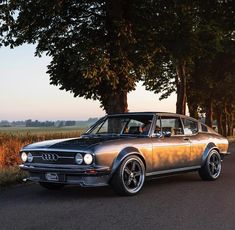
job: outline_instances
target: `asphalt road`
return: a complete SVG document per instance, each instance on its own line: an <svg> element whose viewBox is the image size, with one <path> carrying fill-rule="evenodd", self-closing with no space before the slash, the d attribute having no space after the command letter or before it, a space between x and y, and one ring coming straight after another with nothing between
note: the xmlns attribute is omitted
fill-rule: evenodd
<svg viewBox="0 0 235 230"><path fill-rule="evenodd" d="M76 187L68 187L60 191L47 191L35 184L13 187L0 192L0 230L22 229L26 230L28 229L39 230L54 229L80 229L85 230L96 229L130 229L163 230L167 229L182 230L203 229L214 230L231 230L235 229L235 142L230 145L230 150L233 154L223 161L223 171L221 176L217 181L211 182L207 182L201 181L197 173L189 173L155 180L146 182L142 191L136 197L119 197L108 187L87 189Z"/></svg>

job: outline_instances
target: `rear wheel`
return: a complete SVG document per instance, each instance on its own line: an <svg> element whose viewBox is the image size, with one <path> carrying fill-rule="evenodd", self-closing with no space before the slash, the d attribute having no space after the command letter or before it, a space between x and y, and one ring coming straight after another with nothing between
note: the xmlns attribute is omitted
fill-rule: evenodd
<svg viewBox="0 0 235 230"><path fill-rule="evenodd" d="M142 161L139 157L133 155L124 159L118 169L115 173L111 181L111 185L115 192L116 192L121 195L129 195L129 196L137 194L141 189L143 186L145 179L145 167Z"/></svg>
<svg viewBox="0 0 235 230"><path fill-rule="evenodd" d="M214 149L213 151L212 149L208 156L205 163L204 164L199 171L199 173L200 177L204 180L215 180L220 176L222 167L221 162L221 157L217 150Z"/></svg>
<svg viewBox="0 0 235 230"><path fill-rule="evenodd" d="M51 183L47 182L39 182L40 185L45 188L51 190L58 190L63 188L64 186L64 184Z"/></svg>

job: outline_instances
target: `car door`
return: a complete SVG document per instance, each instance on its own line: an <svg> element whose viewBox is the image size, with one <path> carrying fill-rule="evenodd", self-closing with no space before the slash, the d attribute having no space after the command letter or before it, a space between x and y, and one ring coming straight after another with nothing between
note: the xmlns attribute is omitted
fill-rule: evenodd
<svg viewBox="0 0 235 230"><path fill-rule="evenodd" d="M154 137L152 138L153 160L153 171L166 170L181 168L188 166L190 159L190 142L188 138L184 135L182 122L180 116L162 116L157 119Z"/></svg>
<svg viewBox="0 0 235 230"><path fill-rule="evenodd" d="M202 135L199 132L199 124L196 120L188 118L182 118L182 122L184 127L184 130L185 138L188 138L190 142L191 147L190 154L189 165L193 166L197 166L201 164L202 154L206 146L207 141L203 141Z"/></svg>

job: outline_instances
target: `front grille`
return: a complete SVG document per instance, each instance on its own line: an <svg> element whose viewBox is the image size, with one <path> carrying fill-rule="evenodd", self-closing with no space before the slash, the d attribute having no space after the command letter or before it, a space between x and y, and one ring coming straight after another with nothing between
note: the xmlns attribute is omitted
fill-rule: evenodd
<svg viewBox="0 0 235 230"><path fill-rule="evenodd" d="M36 152L31 152L31 153L33 156L33 161L32 163L51 164L75 164L75 154L77 153L71 152L50 152L42 151L38 151Z"/></svg>

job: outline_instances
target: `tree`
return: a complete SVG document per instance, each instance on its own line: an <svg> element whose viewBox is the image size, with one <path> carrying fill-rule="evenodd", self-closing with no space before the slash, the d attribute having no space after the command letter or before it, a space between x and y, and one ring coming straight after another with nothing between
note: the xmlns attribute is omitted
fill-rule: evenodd
<svg viewBox="0 0 235 230"><path fill-rule="evenodd" d="M217 119L218 131L225 136L233 134L233 126L234 114L235 98L234 94L235 88L235 77L234 79L235 71L235 56L233 52L234 48L234 44L231 41L230 44L226 44L222 52L216 54L214 58L208 59L200 59L195 62L195 66L193 74L188 84L189 88L189 97L193 102L197 109L201 109L206 115L205 121L207 125L212 127L213 121Z"/></svg>
<svg viewBox="0 0 235 230"><path fill-rule="evenodd" d="M193 88L197 82L197 79L201 65L210 65L211 61L217 53L221 52L223 48L223 40L228 36L228 32L233 26L231 20L233 14L232 1L211 1L207 0L195 1L160 0L158 1L147 1L151 6L146 7L152 9L147 18L151 23L147 24L148 38L154 45L151 46L153 51L151 56L152 65L149 72L145 75L144 79L146 88L157 93L163 93L162 98L169 96L175 90L177 94L177 99L176 112L185 114L186 106L187 101L191 116L198 117L198 107L196 103L198 94L192 95ZM207 118L212 118L211 107L211 101L207 99ZM206 62L203 64L203 59ZM200 66L195 66L199 63ZM192 85L189 88L188 84Z"/></svg>
<svg viewBox="0 0 235 230"><path fill-rule="evenodd" d="M224 41L231 41L234 34L233 23L231 19L234 13L232 0L200 0L196 1L184 0L159 0L155 1L149 0L144 1L138 0L99 0L95 1L81 0L61 1L53 0L49 1L41 0L34 1L12 0L5 1L1 0L0 9L0 44L9 45L13 47L28 43L36 43L36 55L47 54L53 58L48 68L51 84L60 86L60 89L70 91L76 96L99 100L107 113L128 112L127 93L135 89L136 81L143 80L147 89L162 94L161 98L166 98L175 90L177 94L176 113L185 114L187 100L190 113L196 117L198 108L206 110L208 124L212 125L214 90L209 98L204 96L206 89L200 96L196 91L196 83L206 81L213 91L217 86L213 76L209 72L205 72L202 66L213 65L218 54L223 52L224 46Z"/></svg>
<svg viewBox="0 0 235 230"><path fill-rule="evenodd" d="M199 109L205 112L206 118L205 120L207 125L212 126L213 120L217 119L218 131L225 136L232 132L231 122L234 119L229 115L232 114L234 97L230 94L235 90L233 81L234 71L234 56L233 52L234 48L234 44L233 35L234 37L233 26L231 19L233 14L232 5L232 1L217 1L213 2L209 1L202 1L199 5L201 9L199 15L200 18L197 31L199 55L193 59L193 66L191 69L191 74L189 78L188 91L187 95L189 104L190 115L194 114ZM228 132L227 126L230 127ZM221 90L222 88L227 90Z"/></svg>
<svg viewBox="0 0 235 230"><path fill-rule="evenodd" d="M175 90L177 94L176 112L182 114L186 114L186 104L187 98L186 91L188 74L190 74L189 69L192 57L196 54L197 48L196 50L197 43L195 31L194 32L196 18L198 11L198 7L195 2L189 1L184 1L160 0L158 1L150 1L152 5L151 6L152 11L149 17L152 23L149 30L151 31L149 35L154 44L154 51L151 57L154 64L150 70L151 70L144 78L146 88L157 93L163 92L162 99L168 96Z"/></svg>
<svg viewBox="0 0 235 230"><path fill-rule="evenodd" d="M77 1L55 0L48 1L42 0L35 1L31 0L27 1L19 0L9 0L7 1L1 1L0 16L1 21L0 28L0 43L14 47L27 43L36 44L36 50L35 54L39 56L43 53L52 57L52 60L48 67L48 72L50 76L50 83L59 86L61 90L71 91L76 96L83 97L89 99L99 100L107 113L124 112L128 112L127 93L135 89L135 85L139 78L137 74L139 66L135 64L135 39L132 32L133 30L132 26L133 16L131 9L133 2L130 0L99 0L95 1L81 0Z"/></svg>

